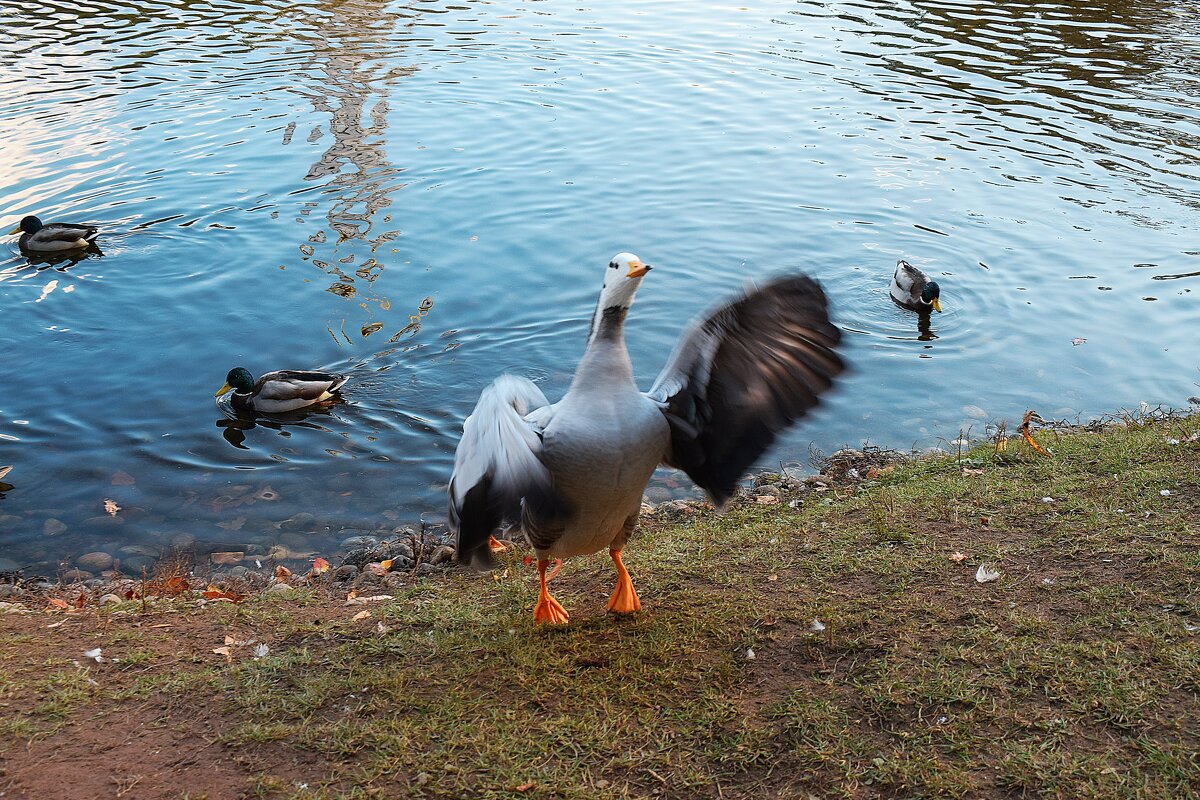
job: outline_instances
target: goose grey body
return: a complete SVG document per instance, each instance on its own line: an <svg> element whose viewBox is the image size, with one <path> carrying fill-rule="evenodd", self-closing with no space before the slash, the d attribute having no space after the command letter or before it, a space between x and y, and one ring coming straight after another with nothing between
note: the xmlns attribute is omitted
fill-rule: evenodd
<svg viewBox="0 0 1200 800"><path fill-rule="evenodd" d="M536 550L543 579L537 621L565 622L565 611L542 613L548 597L544 572L547 559L594 553L608 546L618 570L618 588L609 609L624 611L640 608L619 555L636 522L645 485L659 463L683 469L719 506L729 498L746 469L771 445L777 434L812 408L844 366L834 351L841 333L829 322L824 294L816 282L802 275L783 276L744 294L698 318L684 332L651 390L637 390L624 340L624 321L642 278L650 268L631 254L621 253L609 263L583 357L564 398L551 406L538 387L527 379L504 374L483 391L472 415L466 420L449 486L449 517L459 561L484 568L493 565L488 539L498 527L520 527Z"/></svg>

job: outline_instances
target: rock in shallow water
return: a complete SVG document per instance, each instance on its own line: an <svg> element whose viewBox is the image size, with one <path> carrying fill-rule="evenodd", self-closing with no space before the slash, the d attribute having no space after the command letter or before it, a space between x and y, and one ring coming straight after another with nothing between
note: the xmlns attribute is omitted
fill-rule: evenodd
<svg viewBox="0 0 1200 800"><path fill-rule="evenodd" d="M114 559L109 553L101 551L94 551L80 556L76 561L77 566L81 569L87 570L93 572L102 572L111 568L113 564Z"/></svg>
<svg viewBox="0 0 1200 800"><path fill-rule="evenodd" d="M60 577L63 582L70 582L85 581L94 578L93 573L80 569L73 569L62 572Z"/></svg>
<svg viewBox="0 0 1200 800"><path fill-rule="evenodd" d="M281 529L288 530L311 530L315 523L315 516L308 512L300 512L279 523Z"/></svg>
<svg viewBox="0 0 1200 800"><path fill-rule="evenodd" d="M21 569L21 565L10 559L0 557L0 573L7 572L15 572Z"/></svg>
<svg viewBox="0 0 1200 800"><path fill-rule="evenodd" d="M68 530L68 526L63 522L55 518L48 518L43 525L43 533L47 536L54 536L62 534Z"/></svg>

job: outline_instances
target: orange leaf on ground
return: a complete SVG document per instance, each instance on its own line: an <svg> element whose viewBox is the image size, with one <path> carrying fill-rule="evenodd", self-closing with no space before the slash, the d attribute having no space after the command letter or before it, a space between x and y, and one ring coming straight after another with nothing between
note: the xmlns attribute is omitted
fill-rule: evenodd
<svg viewBox="0 0 1200 800"><path fill-rule="evenodd" d="M284 579L291 576L292 572L286 567L281 565L277 565L275 569L275 577L278 579Z"/></svg>
<svg viewBox="0 0 1200 800"><path fill-rule="evenodd" d="M1020 430L1023 437L1032 448L1045 456L1049 457L1052 455L1040 446L1033 438L1030 431L1029 426L1036 413L1031 410L1026 412Z"/></svg>
<svg viewBox="0 0 1200 800"><path fill-rule="evenodd" d="M215 600L223 600L235 603L239 603L244 599L244 595L239 594L223 590L213 584L209 584L203 595L204 599Z"/></svg>
<svg viewBox="0 0 1200 800"><path fill-rule="evenodd" d="M535 787L537 783L531 782L515 786L515 791L520 792L526 792Z"/></svg>
<svg viewBox="0 0 1200 800"><path fill-rule="evenodd" d="M312 571L313 574L322 574L326 572L330 569L330 565L328 561L321 557L316 557L313 562Z"/></svg>
<svg viewBox="0 0 1200 800"><path fill-rule="evenodd" d="M54 610L66 610L72 608L69 604L58 598L51 598L48 600L47 611Z"/></svg>

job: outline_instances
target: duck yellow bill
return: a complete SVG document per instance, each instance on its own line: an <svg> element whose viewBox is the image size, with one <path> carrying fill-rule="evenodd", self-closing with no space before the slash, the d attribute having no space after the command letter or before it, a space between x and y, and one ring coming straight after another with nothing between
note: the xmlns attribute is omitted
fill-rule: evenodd
<svg viewBox="0 0 1200 800"><path fill-rule="evenodd" d="M14 235L22 232L21 226L18 224L13 230L9 231L6 235Z"/></svg>
<svg viewBox="0 0 1200 800"><path fill-rule="evenodd" d="M939 298L934 298L932 301L932 305L935 310L940 313L942 312L942 309Z"/></svg>
<svg viewBox="0 0 1200 800"><path fill-rule="evenodd" d="M219 397L230 391L233 387L227 382L215 393L214 397Z"/></svg>
<svg viewBox="0 0 1200 800"><path fill-rule="evenodd" d="M631 261L629 271L627 277L632 278L640 277L647 273L652 268L640 261Z"/></svg>

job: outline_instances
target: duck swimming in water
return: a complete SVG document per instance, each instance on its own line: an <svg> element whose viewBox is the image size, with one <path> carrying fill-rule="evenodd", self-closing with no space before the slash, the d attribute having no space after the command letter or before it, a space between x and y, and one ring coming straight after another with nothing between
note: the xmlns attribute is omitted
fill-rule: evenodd
<svg viewBox="0 0 1200 800"><path fill-rule="evenodd" d="M926 274L916 267L903 260L899 260L889 288L890 298L900 306L924 314L929 314L931 310L942 311L940 300L940 288L937 282L930 280Z"/></svg>
<svg viewBox="0 0 1200 800"><path fill-rule="evenodd" d="M536 551L540 590L533 617L537 623L566 623L569 614L548 592L546 569L550 561L608 549L618 576L608 609L626 614L642 606L620 555L637 521L646 483L660 463L684 470L719 507L730 498L742 476L782 431L816 405L844 364L834 350L842 334L829 320L826 297L817 282L799 273L778 277L739 296L691 322L649 392L638 390L624 340L624 322L638 288L652 268L634 255L622 252L607 263L585 350L565 397L551 405L537 385L522 377L504 374L484 389L471 416L465 422L449 487L449 518L460 562L486 568L492 566L491 533L504 526L520 527Z"/></svg>
<svg viewBox="0 0 1200 800"><path fill-rule="evenodd" d="M90 248L100 231L94 226L55 222L43 224L37 216L26 216L20 222L8 235L22 234L18 245L23 252L36 253L47 253Z"/></svg>
<svg viewBox="0 0 1200 800"><path fill-rule="evenodd" d="M236 367L227 374L226 382L214 396L219 397L232 390L231 402L235 409L272 413L291 411L332 398L337 390L347 382L348 376L317 371L304 371L282 370L265 373L255 381L251 373L243 367Z"/></svg>

